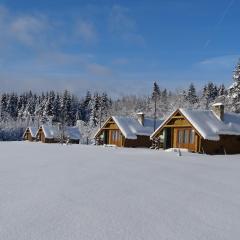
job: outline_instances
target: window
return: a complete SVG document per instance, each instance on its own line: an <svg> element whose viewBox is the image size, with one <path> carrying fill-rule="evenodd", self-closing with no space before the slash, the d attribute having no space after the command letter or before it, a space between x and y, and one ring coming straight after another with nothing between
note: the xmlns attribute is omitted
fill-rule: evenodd
<svg viewBox="0 0 240 240"><path fill-rule="evenodd" d="M189 131L190 130L186 129L184 131L184 143L187 144L189 143Z"/></svg>
<svg viewBox="0 0 240 240"><path fill-rule="evenodd" d="M195 132L193 129L191 130L190 131L190 144L194 144Z"/></svg>
<svg viewBox="0 0 240 240"><path fill-rule="evenodd" d="M181 143L179 144L183 143L183 130L179 130L178 133L178 143Z"/></svg>
<svg viewBox="0 0 240 240"><path fill-rule="evenodd" d="M178 132L178 144L194 144L195 138L195 131L192 129L179 129Z"/></svg>
<svg viewBox="0 0 240 240"><path fill-rule="evenodd" d="M112 131L112 140L115 141L115 131Z"/></svg>
<svg viewBox="0 0 240 240"><path fill-rule="evenodd" d="M120 132L117 130L113 130L112 133L112 140L113 142L121 140L120 139Z"/></svg>

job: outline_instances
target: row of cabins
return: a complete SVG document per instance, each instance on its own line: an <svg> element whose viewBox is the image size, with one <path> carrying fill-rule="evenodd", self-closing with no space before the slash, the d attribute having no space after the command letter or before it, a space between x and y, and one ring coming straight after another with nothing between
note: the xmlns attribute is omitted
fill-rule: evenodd
<svg viewBox="0 0 240 240"><path fill-rule="evenodd" d="M80 139L80 135L79 128L77 127L64 127L64 129L61 128L60 125L48 125L46 124L39 127L40 128L32 127L28 127L25 131L23 135L23 139L25 140L32 141L40 141L44 143L57 143L63 141L69 143L75 144L79 144Z"/></svg>
<svg viewBox="0 0 240 240"><path fill-rule="evenodd" d="M231 154L240 153L240 114L224 112L224 105L220 103L212 105L212 110L200 110L178 109L171 114L165 121L158 121L156 122L152 119L144 118L144 113L139 113L137 119L129 117L123 117L113 116L109 118L97 132L94 137L98 144L106 144L115 145L121 147L150 147L153 143L157 144L156 148L161 148L165 149L174 148L183 148L193 152L212 154Z"/></svg>

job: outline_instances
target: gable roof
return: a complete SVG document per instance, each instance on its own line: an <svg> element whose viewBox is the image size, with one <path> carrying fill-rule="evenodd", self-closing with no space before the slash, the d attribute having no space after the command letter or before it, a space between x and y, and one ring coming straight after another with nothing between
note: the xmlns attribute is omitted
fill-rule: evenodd
<svg viewBox="0 0 240 240"><path fill-rule="evenodd" d="M46 138L51 139L56 139L61 137L61 132L57 126L53 126L45 124L41 126L42 129ZM74 140L79 140L80 138L80 132L78 128L79 127L65 127L64 132L64 137Z"/></svg>
<svg viewBox="0 0 240 240"><path fill-rule="evenodd" d="M160 126L151 136L151 138L153 138L157 132L163 128L164 126L174 114L179 110L182 114L192 125L199 133L204 139L218 141L220 138L219 134L220 135L240 135L240 114L232 113L227 113L229 112L224 113L224 120L222 121L217 117L213 111L207 110L196 110L184 109L180 109L176 111L165 121Z"/></svg>
<svg viewBox="0 0 240 240"><path fill-rule="evenodd" d="M130 117L120 116L112 116L105 122L103 126L105 126L110 119L114 119L113 120L117 125L122 133L126 139L137 139L137 137L138 135L143 136L149 136L153 133L154 129L154 120L149 118L145 118L144 121L144 125L140 124L138 120L134 118ZM157 120L156 123L157 128L162 122L161 120ZM101 127L97 132L94 137L95 137L100 133L101 129Z"/></svg>
<svg viewBox="0 0 240 240"><path fill-rule="evenodd" d="M40 127L40 129L41 127L45 136L45 138L52 139L60 138L61 134L58 128L58 127L45 124Z"/></svg>
<svg viewBox="0 0 240 240"><path fill-rule="evenodd" d="M65 132L65 136L70 139L75 140L79 140L81 136L80 137L80 132L78 127L74 126L75 127L66 127Z"/></svg>
<svg viewBox="0 0 240 240"><path fill-rule="evenodd" d="M29 126L31 127L27 127L23 135L23 137L26 133L28 129L29 131L31 135L31 136L35 138L37 134L38 128L36 127Z"/></svg>

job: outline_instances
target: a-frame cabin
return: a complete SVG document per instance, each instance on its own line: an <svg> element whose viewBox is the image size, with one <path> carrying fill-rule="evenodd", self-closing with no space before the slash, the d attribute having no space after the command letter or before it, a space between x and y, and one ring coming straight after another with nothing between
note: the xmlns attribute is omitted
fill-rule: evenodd
<svg viewBox="0 0 240 240"><path fill-rule="evenodd" d="M154 119L144 118L144 113L139 113L137 119L129 117L121 116L110 116L107 120L103 125L97 132L94 137L98 145L114 145L120 147L150 147L151 145L150 135L154 132ZM161 122L159 120L155 123L159 126Z"/></svg>
<svg viewBox="0 0 240 240"><path fill-rule="evenodd" d="M23 135L23 140L31 141L35 141L36 139L37 132L38 128L34 127L27 127Z"/></svg>
<svg viewBox="0 0 240 240"><path fill-rule="evenodd" d="M213 105L212 110L201 110L179 109L169 116L151 136L151 139L155 141L159 139L160 145L163 149L174 148L182 148L187 149L192 152L195 152L211 154L231 154L240 153L240 114L226 112L224 114L224 104L218 103Z"/></svg>
<svg viewBox="0 0 240 240"><path fill-rule="evenodd" d="M182 113L180 110L176 110L160 127L160 128L155 131L151 137L151 139L160 139L161 144L164 149L173 148L183 148L193 152L199 152L200 150L200 142L201 136L198 132L194 127Z"/></svg>

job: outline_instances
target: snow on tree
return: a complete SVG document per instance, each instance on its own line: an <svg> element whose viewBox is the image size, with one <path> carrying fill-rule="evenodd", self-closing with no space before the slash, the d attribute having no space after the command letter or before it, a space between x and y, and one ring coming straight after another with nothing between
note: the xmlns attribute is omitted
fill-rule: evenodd
<svg viewBox="0 0 240 240"><path fill-rule="evenodd" d="M239 61L233 73L233 84L229 87L228 92L228 96L227 94L229 109L230 107L231 111L238 113L240 113L240 58Z"/></svg>
<svg viewBox="0 0 240 240"><path fill-rule="evenodd" d="M153 108L154 114L153 113L154 117L154 130L156 129L156 125L157 113L157 102L159 101L161 94L159 86L156 81L155 83L154 81L152 95L152 100L154 104L154 110Z"/></svg>
<svg viewBox="0 0 240 240"><path fill-rule="evenodd" d="M187 96L186 94L186 99L190 104L191 105L193 106L198 103L198 98L197 96L195 87L193 83L191 83L188 89Z"/></svg>
<svg viewBox="0 0 240 240"><path fill-rule="evenodd" d="M99 97L98 93L95 93L93 97L89 103L90 108L91 112L90 113L89 124L92 128L96 128L94 127L98 126L99 121L99 117L100 117L98 113L99 107Z"/></svg>
<svg viewBox="0 0 240 240"><path fill-rule="evenodd" d="M43 115L46 116L52 116L53 118L54 114L54 105L55 95L54 91L50 91L50 93L48 94L44 108L44 110Z"/></svg>
<svg viewBox="0 0 240 240"><path fill-rule="evenodd" d="M224 84L221 84L218 89L218 96L224 96L226 93L226 89Z"/></svg>

